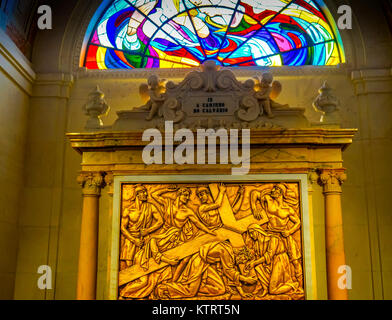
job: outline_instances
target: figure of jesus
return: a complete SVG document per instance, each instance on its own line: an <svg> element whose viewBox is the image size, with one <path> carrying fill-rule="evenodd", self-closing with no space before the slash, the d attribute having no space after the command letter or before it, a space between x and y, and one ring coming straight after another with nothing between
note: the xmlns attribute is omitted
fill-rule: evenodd
<svg viewBox="0 0 392 320"><path fill-rule="evenodd" d="M190 199L191 191L189 188L184 188L171 187L158 190L152 193L152 197L160 204L162 205L164 214L164 219L165 223L162 230L166 230L171 227L175 227L182 230L182 236L185 236L183 228L188 222L192 223L199 229L211 235L215 235L215 233L208 228L198 217L194 211L190 207L186 206ZM176 191L176 198L174 199L167 195L167 193L171 193Z"/></svg>
<svg viewBox="0 0 392 320"><path fill-rule="evenodd" d="M197 196L199 197L201 204L198 209L199 214L203 222L210 228L217 228L222 226L222 223L218 209L222 206L223 198L226 191L226 188L222 183L219 187L219 193L216 201L213 201L210 191L207 187L199 187L197 190Z"/></svg>

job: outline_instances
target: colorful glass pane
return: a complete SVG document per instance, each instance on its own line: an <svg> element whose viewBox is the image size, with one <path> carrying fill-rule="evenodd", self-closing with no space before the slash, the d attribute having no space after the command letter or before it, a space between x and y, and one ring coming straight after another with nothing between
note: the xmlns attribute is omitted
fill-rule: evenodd
<svg viewBox="0 0 392 320"><path fill-rule="evenodd" d="M87 47L84 66L90 69L170 68L177 67L184 68L198 66L206 60L214 60L224 66L265 66L336 65L342 62L339 44L331 26L316 1L308 0L115 0L110 3L96 24Z"/></svg>

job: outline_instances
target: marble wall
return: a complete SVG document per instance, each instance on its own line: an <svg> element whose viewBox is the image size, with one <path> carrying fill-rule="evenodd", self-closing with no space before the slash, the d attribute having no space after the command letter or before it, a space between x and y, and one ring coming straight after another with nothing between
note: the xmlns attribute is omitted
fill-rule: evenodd
<svg viewBox="0 0 392 320"><path fill-rule="evenodd" d="M15 276L17 269L17 257L19 233L18 223L20 215L20 206L24 181L24 171L29 105L29 92L31 92L31 81L34 77L34 73L22 54L5 34L0 30L0 86L1 90L0 117L0 198L1 205L0 215L0 299L13 299ZM20 61L19 66L15 67L16 60Z"/></svg>

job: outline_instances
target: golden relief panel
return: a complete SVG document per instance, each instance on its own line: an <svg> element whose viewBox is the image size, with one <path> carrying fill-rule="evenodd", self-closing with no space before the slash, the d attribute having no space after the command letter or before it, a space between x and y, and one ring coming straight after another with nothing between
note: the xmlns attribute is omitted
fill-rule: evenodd
<svg viewBox="0 0 392 320"><path fill-rule="evenodd" d="M300 191L298 183L267 182L269 183L233 183L135 184L127 183L122 185L121 204L120 261L118 299L211 299L233 300L238 299L261 300L304 300L303 253Z"/></svg>

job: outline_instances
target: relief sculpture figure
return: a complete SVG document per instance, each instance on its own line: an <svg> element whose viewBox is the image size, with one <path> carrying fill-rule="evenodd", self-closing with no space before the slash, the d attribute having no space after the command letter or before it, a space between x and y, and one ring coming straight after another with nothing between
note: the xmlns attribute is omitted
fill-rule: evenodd
<svg viewBox="0 0 392 320"><path fill-rule="evenodd" d="M223 279L223 275L227 277L236 287L241 287L241 282L253 284L257 281L253 277L242 276L236 265L236 258L234 250L229 241L223 241L221 242L212 242L201 247L199 252L192 256L179 279L175 282L169 282L158 286L158 294L160 298L177 299L193 297L197 295L202 297L222 295L226 293L226 287ZM216 264L219 264L222 269L222 276L216 269Z"/></svg>
<svg viewBox="0 0 392 320"><path fill-rule="evenodd" d="M154 204L148 202L148 193L146 187L142 186L136 186L135 191L135 197L130 206L125 209L122 216L121 225L122 245L120 258L121 262L121 269L126 267L132 265L135 255L142 247L147 236L160 228L163 224L163 219Z"/></svg>
<svg viewBox="0 0 392 320"><path fill-rule="evenodd" d="M284 294L292 292L302 293L298 282L291 276L289 259L285 242L280 237L275 234L263 229L258 224L253 224L248 227L248 233L252 241L251 247L254 251L256 259L247 263L245 267L245 270L255 269L259 281L261 285L261 290L257 293L260 298L264 297L268 294L273 295Z"/></svg>
<svg viewBox="0 0 392 320"><path fill-rule="evenodd" d="M277 184L271 189L261 190L254 190L251 194L251 206L253 214L256 218L260 218L264 212L266 213L269 219L267 226L267 230L280 236L285 243L291 263L293 264L295 271L295 275L301 287L303 284L303 275L301 263L301 251L297 243L293 237L293 234L299 230L301 226L301 222L299 216L296 212L298 208L298 200L295 198L287 194L287 187L283 184ZM291 221L292 226L289 225Z"/></svg>
<svg viewBox="0 0 392 320"><path fill-rule="evenodd" d="M166 230L171 227L174 227L181 230L181 234L182 240L186 239L187 240L194 236L191 229L188 224L192 223L199 229L210 234L215 235L215 233L209 229L206 225L202 223L194 211L187 204L190 198L191 192L190 188L182 188L172 187L158 190L152 193L152 197L163 207L163 211L165 214L164 218L165 222L162 230ZM176 191L176 198L174 199L166 194L168 193L172 193Z"/></svg>
<svg viewBox="0 0 392 320"><path fill-rule="evenodd" d="M240 211L243 205L244 199L245 188L241 185L242 186L239 186L234 199L232 203L231 204L233 212L236 214Z"/></svg>
<svg viewBox="0 0 392 320"><path fill-rule="evenodd" d="M151 295L158 284L171 279L173 274L170 265L174 266L178 263L178 259L170 259L164 255L164 251L166 251L177 246L179 242L179 230L175 228L171 228L163 233L152 237L142 250L138 252L135 258L135 264L139 264L143 269L148 270L149 266L149 259L152 258L158 263L165 262L169 264L169 265L153 273L148 274L127 284L124 288L120 290L120 296L123 298L133 298L138 299L147 297Z"/></svg>
<svg viewBox="0 0 392 320"><path fill-rule="evenodd" d="M198 212L203 222L210 228L216 228L222 226L222 222L219 213L218 209L221 207L224 195L226 191L226 188L223 184L219 186L219 194L215 203L212 199L211 193L208 188L203 186L197 189L197 195L200 200L201 204L198 209Z"/></svg>

